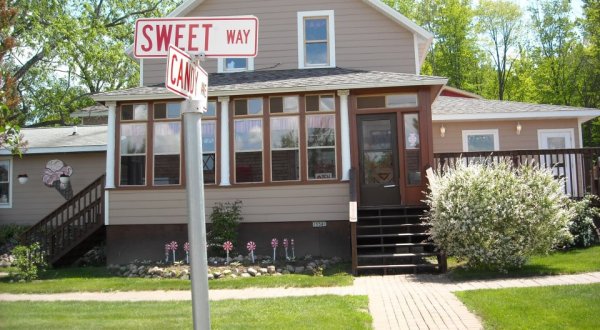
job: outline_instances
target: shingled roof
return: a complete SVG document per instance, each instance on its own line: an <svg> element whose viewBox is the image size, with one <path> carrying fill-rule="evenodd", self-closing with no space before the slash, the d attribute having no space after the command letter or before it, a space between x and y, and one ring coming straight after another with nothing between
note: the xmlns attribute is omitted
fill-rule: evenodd
<svg viewBox="0 0 600 330"><path fill-rule="evenodd" d="M20 130L28 144L25 154L35 154L65 152L90 152L105 151L107 143L107 125L99 125L97 126L81 126L76 128L72 127L34 128L25 128ZM8 150L4 149L0 149L0 155L11 154Z"/></svg>
<svg viewBox="0 0 600 330"><path fill-rule="evenodd" d="M231 73L214 73L209 75L209 96L249 95L288 92L366 88L435 85L442 85L446 83L447 78L402 73L370 71L336 68L327 68L325 69L303 69L277 70ZM139 100L163 98L182 98L166 90L163 84L159 86L139 87L102 93L92 96L97 101Z"/></svg>

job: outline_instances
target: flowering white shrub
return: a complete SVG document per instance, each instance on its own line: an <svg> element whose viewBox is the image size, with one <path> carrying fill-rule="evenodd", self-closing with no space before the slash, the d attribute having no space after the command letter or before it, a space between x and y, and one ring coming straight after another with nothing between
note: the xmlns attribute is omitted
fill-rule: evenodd
<svg viewBox="0 0 600 330"><path fill-rule="evenodd" d="M563 191L563 182L555 180L551 171L528 164L514 169L507 161L494 164L490 161L484 161L467 166L461 161L452 169L448 169L445 174L435 173L430 183L430 191L427 195L426 202L431 208L426 218L431 225L430 234L435 244L449 255L468 261L467 266L482 266L503 271L510 267L521 267L530 255L549 252L555 243L570 238L567 227L572 211L567 207L569 199Z"/></svg>

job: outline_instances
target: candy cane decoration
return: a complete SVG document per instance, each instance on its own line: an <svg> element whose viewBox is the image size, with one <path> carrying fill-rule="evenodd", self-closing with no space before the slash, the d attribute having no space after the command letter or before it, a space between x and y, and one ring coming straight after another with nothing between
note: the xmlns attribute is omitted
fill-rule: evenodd
<svg viewBox="0 0 600 330"><path fill-rule="evenodd" d="M278 246L279 243L277 239L275 238L273 238L271 242L271 245L273 249L273 261L276 261L276 250Z"/></svg>
<svg viewBox="0 0 600 330"><path fill-rule="evenodd" d="M292 253L292 259L295 259L295 247L294 240L292 237L291 241Z"/></svg>
<svg viewBox="0 0 600 330"><path fill-rule="evenodd" d="M175 263L176 259L176 251L178 247L178 243L176 241L172 241L169 245L170 245L170 249L172 250L173 256L173 263Z"/></svg>
<svg viewBox="0 0 600 330"><path fill-rule="evenodd" d="M171 244L167 243L165 245L165 263L168 263L170 247L170 245Z"/></svg>
<svg viewBox="0 0 600 330"><path fill-rule="evenodd" d="M285 254L286 260L289 260L288 251L288 240L289 239L285 238L283 240L283 245L285 250Z"/></svg>
<svg viewBox="0 0 600 330"><path fill-rule="evenodd" d="M187 243L184 243L184 247L183 247L186 254L186 263L189 264L189 256L190 246L189 242L185 242Z"/></svg>
<svg viewBox="0 0 600 330"><path fill-rule="evenodd" d="M254 253L255 248L256 250L256 246L255 242L251 241L250 240L247 244L247 248L251 255L252 261L253 264L255 262Z"/></svg>
<svg viewBox="0 0 600 330"><path fill-rule="evenodd" d="M233 242L227 241L223 244L223 248L226 252L226 265L229 261L229 253L233 248L233 244L231 243Z"/></svg>

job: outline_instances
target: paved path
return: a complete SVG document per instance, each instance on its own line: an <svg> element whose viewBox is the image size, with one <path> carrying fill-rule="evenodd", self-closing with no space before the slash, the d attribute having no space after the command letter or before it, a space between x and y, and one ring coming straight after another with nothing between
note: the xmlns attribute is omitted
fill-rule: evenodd
<svg viewBox="0 0 600 330"><path fill-rule="evenodd" d="M369 295L369 309L374 321L374 329L482 329L481 322L451 293L455 291L501 288L600 283L600 272L582 274L495 280L457 282L450 281L446 276L431 275L364 276L356 278L353 286L328 288L283 288L228 290L210 290L210 300L264 298L321 295L327 294L338 295ZM68 300L85 301L157 301L188 300L192 298L189 291L132 291L130 292L42 294L0 294L0 301L64 301Z"/></svg>

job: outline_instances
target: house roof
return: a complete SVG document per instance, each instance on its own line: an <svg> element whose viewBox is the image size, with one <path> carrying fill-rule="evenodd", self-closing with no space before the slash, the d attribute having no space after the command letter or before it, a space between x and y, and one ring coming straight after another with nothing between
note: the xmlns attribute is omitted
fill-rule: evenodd
<svg viewBox="0 0 600 330"><path fill-rule="evenodd" d="M87 107L74 112L69 116L73 117L87 117L106 116L108 108L104 105L98 103L92 106Z"/></svg>
<svg viewBox="0 0 600 330"><path fill-rule="evenodd" d="M556 105L538 104L509 101L490 100L461 97L457 97L439 96L435 101L432 106L433 121L462 121L516 119L538 119L561 118L578 118L584 121L600 116L600 109Z"/></svg>
<svg viewBox="0 0 600 330"><path fill-rule="evenodd" d="M214 73L209 75L209 96L255 95L260 94L330 90L390 87L434 85L443 85L447 82L447 78L401 73L357 70L337 68L326 68L322 69L305 69L275 70L233 73ZM92 98L99 102L108 101L138 100L155 99L181 99L181 97L170 92L163 86L142 86L133 88L96 94Z"/></svg>
<svg viewBox="0 0 600 330"><path fill-rule="evenodd" d="M84 152L105 151L107 143L107 125L99 125L97 126L81 126L76 128L76 134L73 134L75 127L33 128L26 128L20 130L28 144L24 154L40 154L51 153L74 152ZM0 155L5 155L10 154L10 150L0 149Z"/></svg>

